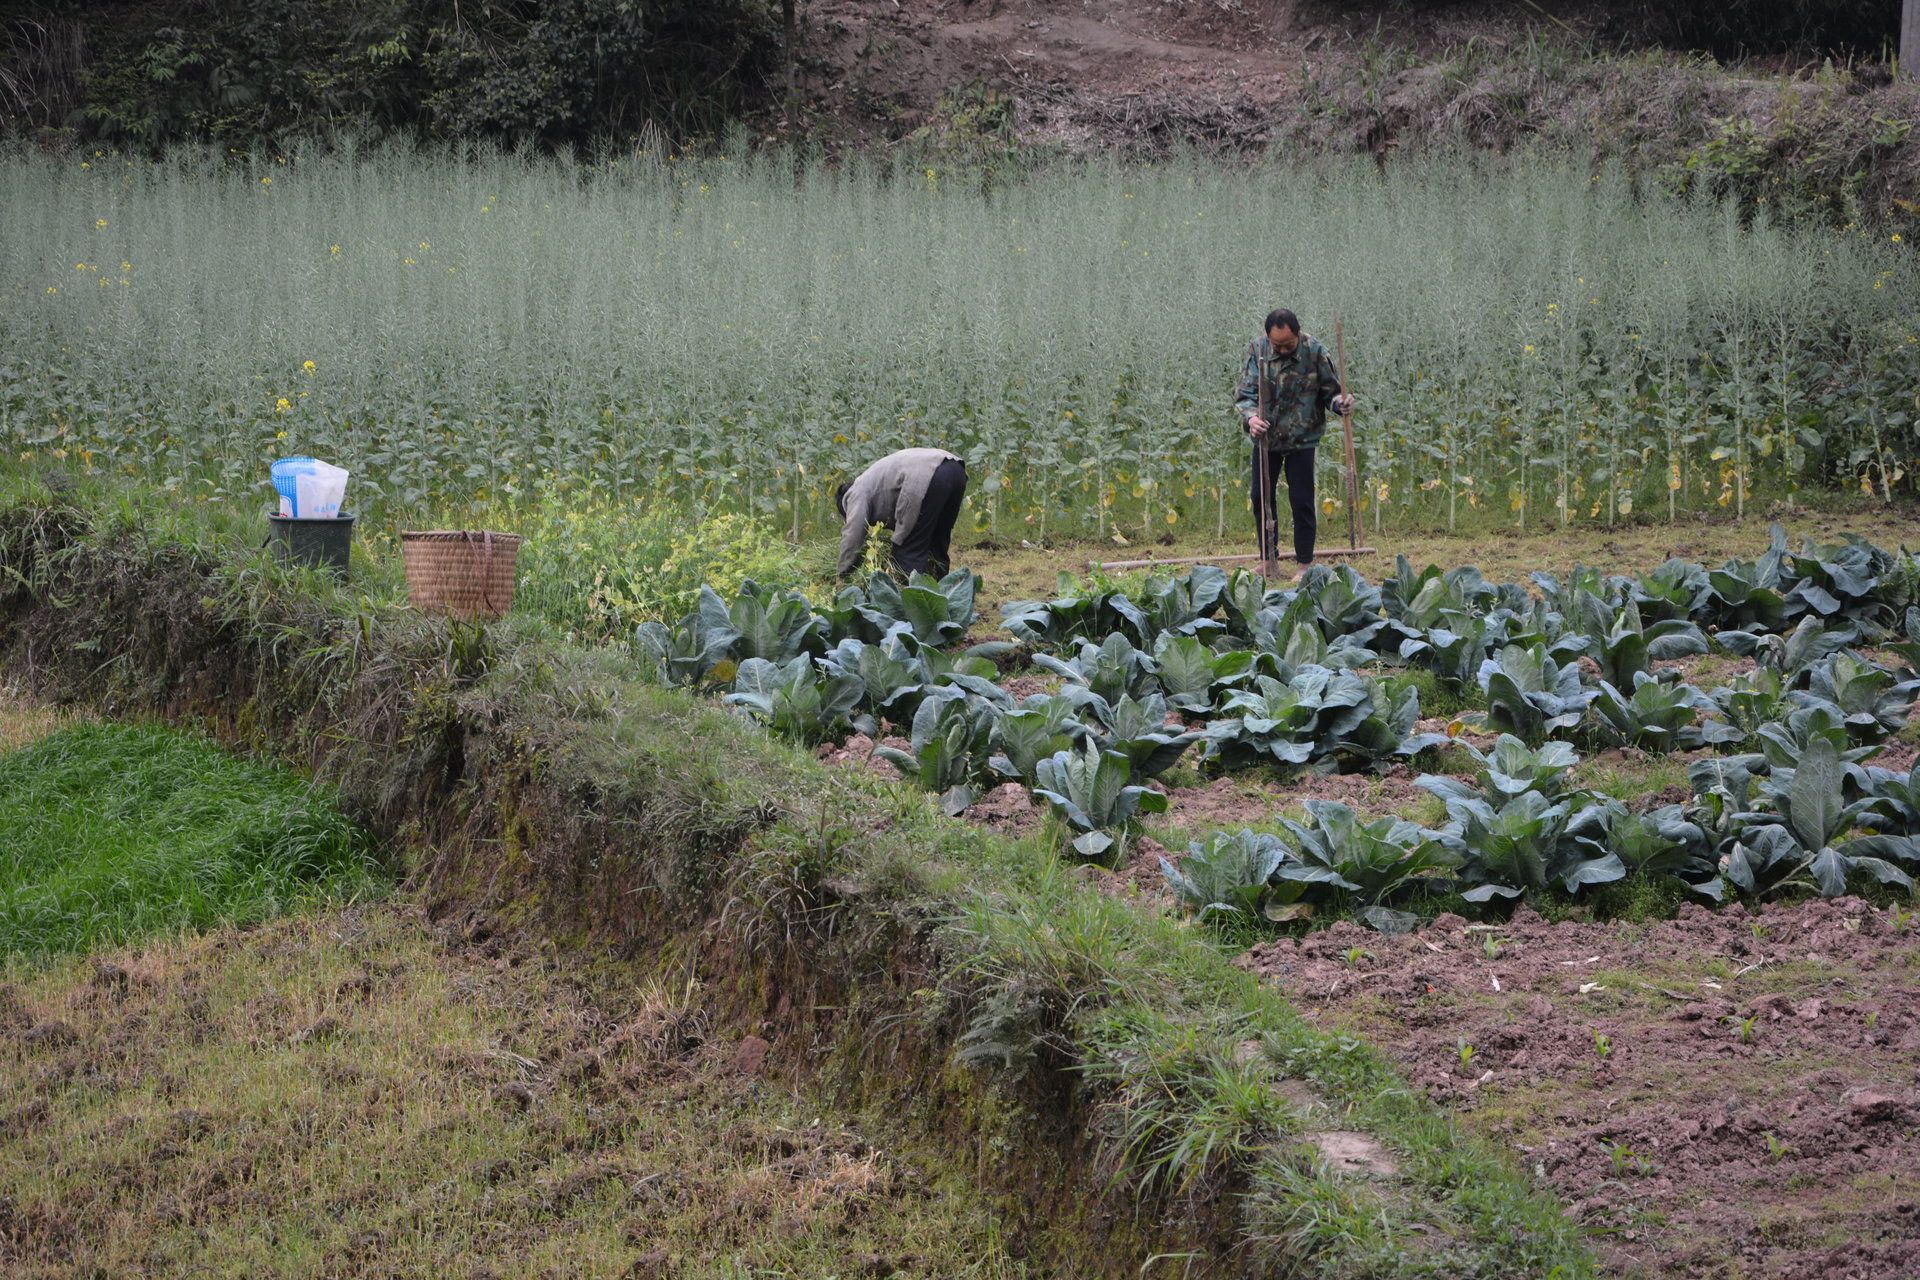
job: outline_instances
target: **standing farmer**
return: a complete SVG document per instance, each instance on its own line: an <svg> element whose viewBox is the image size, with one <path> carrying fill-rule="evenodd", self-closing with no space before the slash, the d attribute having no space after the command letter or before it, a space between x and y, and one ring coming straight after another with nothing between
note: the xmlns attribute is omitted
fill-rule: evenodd
<svg viewBox="0 0 1920 1280"><path fill-rule="evenodd" d="M1297 315L1283 307L1266 316L1264 336L1249 343L1234 402L1253 445L1251 487L1263 575L1271 580L1278 576L1277 482L1284 472L1292 514L1297 579L1312 561L1317 529L1314 481L1315 450L1324 433L1328 412L1350 413L1353 398L1344 392L1329 353L1319 341L1302 333Z"/></svg>
<svg viewBox="0 0 1920 1280"><path fill-rule="evenodd" d="M892 529L893 558L903 573L930 572L937 577L948 573L950 539L967 487L965 463L956 455L935 448L913 448L897 451L876 461L849 485L841 485L835 497L844 522L838 569L841 578L849 576L859 565L870 526L877 523Z"/></svg>

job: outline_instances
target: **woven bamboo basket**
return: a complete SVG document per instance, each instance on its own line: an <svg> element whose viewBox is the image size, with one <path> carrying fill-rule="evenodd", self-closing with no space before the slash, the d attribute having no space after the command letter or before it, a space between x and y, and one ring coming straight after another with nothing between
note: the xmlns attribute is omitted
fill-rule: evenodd
<svg viewBox="0 0 1920 1280"><path fill-rule="evenodd" d="M401 533L404 565L412 606L422 611L464 618L503 615L510 609L515 591L516 561L521 535L475 531L417 531Z"/></svg>

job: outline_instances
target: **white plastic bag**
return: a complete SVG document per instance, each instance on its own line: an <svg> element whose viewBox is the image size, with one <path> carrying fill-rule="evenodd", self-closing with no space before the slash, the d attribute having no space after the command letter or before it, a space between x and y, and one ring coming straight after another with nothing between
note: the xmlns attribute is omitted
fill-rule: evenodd
<svg viewBox="0 0 1920 1280"><path fill-rule="evenodd" d="M312 458L297 457L277 460L271 470L274 485L280 496L280 514L284 517L311 519L331 519L339 517L350 472Z"/></svg>

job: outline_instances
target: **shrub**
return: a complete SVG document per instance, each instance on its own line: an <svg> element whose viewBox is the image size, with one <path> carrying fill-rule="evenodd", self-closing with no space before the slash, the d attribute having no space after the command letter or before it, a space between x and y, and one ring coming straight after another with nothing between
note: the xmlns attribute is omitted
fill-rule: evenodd
<svg viewBox="0 0 1920 1280"><path fill-rule="evenodd" d="M543 615L580 639L630 634L641 621L677 621L697 608L702 583L731 600L745 581L787 590L811 585L804 555L761 518L744 513L712 512L691 516L684 510L620 499L594 489L553 495L553 500L486 507L467 518L497 530L522 534L515 607Z"/></svg>

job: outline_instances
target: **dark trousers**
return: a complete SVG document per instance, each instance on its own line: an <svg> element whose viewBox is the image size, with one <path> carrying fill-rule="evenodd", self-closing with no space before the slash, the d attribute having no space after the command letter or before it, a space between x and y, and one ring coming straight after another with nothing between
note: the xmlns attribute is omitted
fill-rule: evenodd
<svg viewBox="0 0 1920 1280"><path fill-rule="evenodd" d="M1257 445L1252 451L1250 489L1258 533L1260 553L1263 560L1278 560L1277 485L1284 472L1292 516L1295 558L1301 564L1311 563L1317 532L1316 498L1314 483L1315 448L1307 448L1274 454Z"/></svg>
<svg viewBox="0 0 1920 1280"><path fill-rule="evenodd" d="M932 476L916 522L893 547L893 558L903 573L926 572L936 577L944 576L950 569L950 538L959 515L967 486L967 473L963 462L949 458L942 462Z"/></svg>

